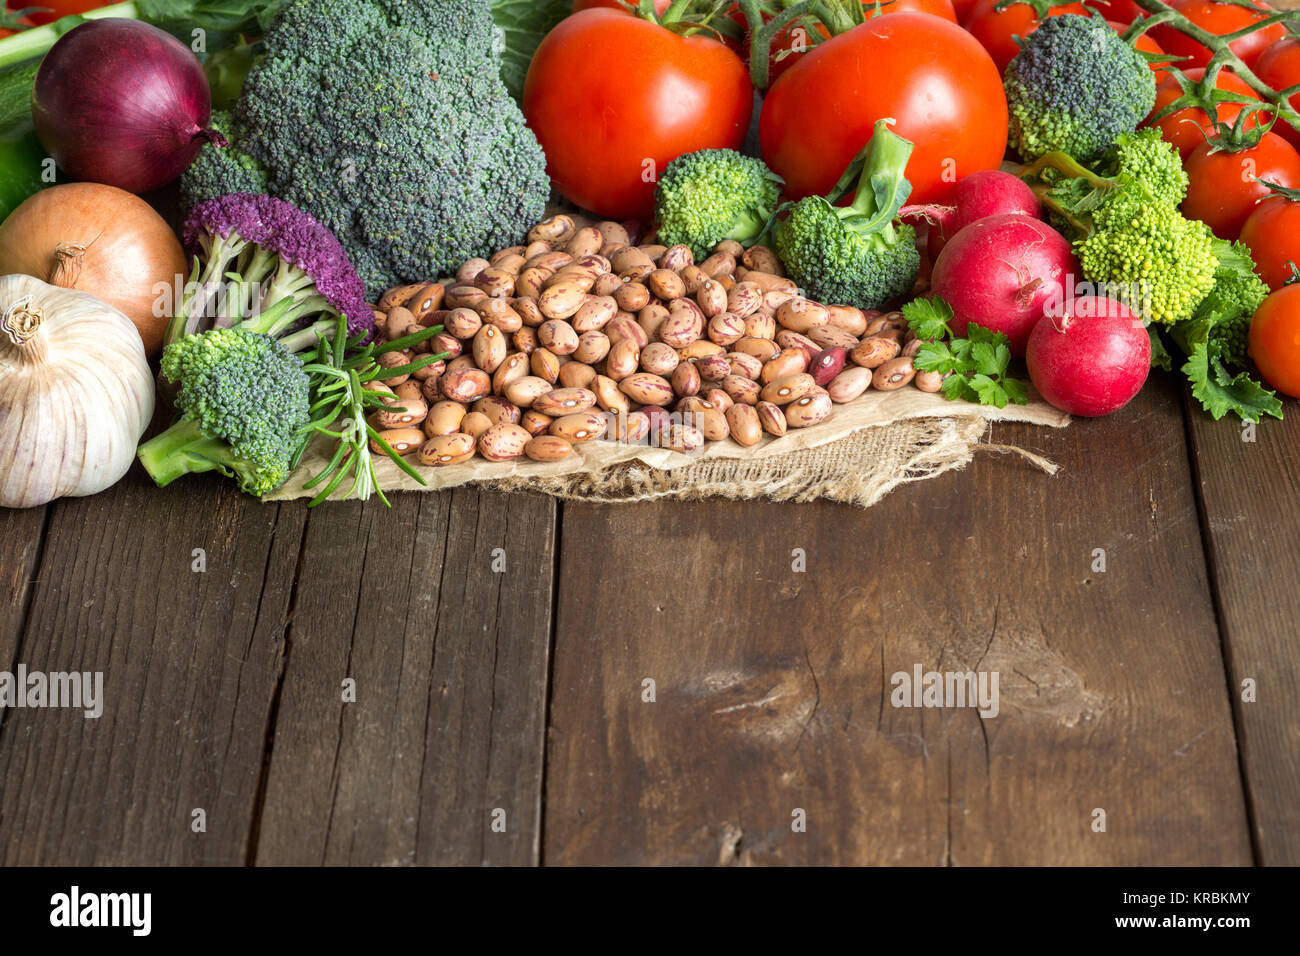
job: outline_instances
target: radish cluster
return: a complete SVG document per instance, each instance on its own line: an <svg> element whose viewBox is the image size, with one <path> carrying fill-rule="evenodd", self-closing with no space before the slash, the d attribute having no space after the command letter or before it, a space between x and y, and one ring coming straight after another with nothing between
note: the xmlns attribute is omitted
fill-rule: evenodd
<svg viewBox="0 0 1300 956"><path fill-rule="evenodd" d="M1086 293L1074 283L1081 270L1068 241L1041 218L1038 202L1031 189L1016 177L996 170L966 176L953 187L950 205L904 208L903 216L930 222L931 291L953 307L953 332L963 336L970 322L1007 335L1013 355L1026 358L1031 380L1045 400L1067 413L1085 416L1107 415L1125 406L1143 387L1151 364L1151 343L1142 321L1123 302Z"/></svg>

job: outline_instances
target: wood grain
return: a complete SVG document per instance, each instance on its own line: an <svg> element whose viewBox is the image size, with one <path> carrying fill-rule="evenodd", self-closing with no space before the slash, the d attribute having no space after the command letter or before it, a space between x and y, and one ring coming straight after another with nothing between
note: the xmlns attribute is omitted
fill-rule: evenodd
<svg viewBox="0 0 1300 956"><path fill-rule="evenodd" d="M995 437L1039 449L1065 467L1051 480L1012 459L984 457L966 471L919 484L863 513L845 506L709 502L618 506L566 505L548 753L544 861L554 863L1243 864L1252 859L1230 714L1176 391L1158 380L1124 413L1057 433L1005 427ZM894 709L890 674L924 669L999 671L1002 712L983 722L970 710ZM1095 807L1107 811L1107 832L1091 831ZM794 548L806 549L807 572L792 571ZM791 832L796 810L807 812L807 833ZM1098 547L1106 551L1106 573L1090 570ZM646 679L655 680L655 703L642 700Z"/></svg>
<svg viewBox="0 0 1300 956"><path fill-rule="evenodd" d="M107 493L54 503L22 643L22 660L31 671L103 671L105 706L98 720L65 708L9 711L0 743L0 859L7 865L237 864L244 862L263 755L268 710L280 665L279 633L287 611L293 566L300 544L303 509L268 507L241 495L229 483L205 477L188 478L163 492L135 473ZM191 830L195 808L206 812L206 832ZM206 572L193 571L195 548L206 551Z"/></svg>
<svg viewBox="0 0 1300 956"><path fill-rule="evenodd" d="M256 861L260 864L525 864L537 861L556 507L551 499L459 489L451 493L395 495L391 514L377 503L333 505L312 514L305 545L283 691L276 727ZM343 703L342 682L355 679L356 702ZM504 832L492 831L492 813L504 811ZM496 548L505 562L502 573L492 570Z"/></svg>
<svg viewBox="0 0 1300 956"><path fill-rule="evenodd" d="M17 658L19 642L29 605L29 600L37 583L35 573L44 537L47 506L20 511L0 508L0 667L10 671ZM0 728L7 715L0 710Z"/></svg>
<svg viewBox="0 0 1300 956"><path fill-rule="evenodd" d="M1191 410L1189 419L1229 676L1260 862L1272 865L1300 864L1300 663L1296 644L1300 633L1300 428L1300 402L1287 402L1286 421L1267 421L1251 431L1235 420L1214 421L1199 411ZM1247 678L1258 685L1255 702L1242 700Z"/></svg>

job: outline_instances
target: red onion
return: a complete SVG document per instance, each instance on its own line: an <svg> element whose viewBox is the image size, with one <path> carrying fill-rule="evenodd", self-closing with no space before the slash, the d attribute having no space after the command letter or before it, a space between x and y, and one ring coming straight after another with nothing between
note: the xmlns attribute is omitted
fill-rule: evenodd
<svg viewBox="0 0 1300 956"><path fill-rule="evenodd" d="M183 43L156 27L134 20L110 18L85 22L59 39L45 57L37 74L33 98L33 118L40 142L61 168L73 178L112 185L134 193L148 192L170 182L188 168L205 142L225 142L210 128L210 93L200 62Z"/></svg>

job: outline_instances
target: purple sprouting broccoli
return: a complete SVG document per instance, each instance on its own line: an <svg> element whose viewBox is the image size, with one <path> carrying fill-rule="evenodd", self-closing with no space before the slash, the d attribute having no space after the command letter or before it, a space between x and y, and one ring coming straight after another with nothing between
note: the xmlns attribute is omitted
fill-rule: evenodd
<svg viewBox="0 0 1300 956"><path fill-rule="evenodd" d="M307 213L288 202L262 194L232 193L201 203L193 208L182 233L187 249L195 258L194 271L168 328L166 344L205 329L237 327L274 338L293 354L306 351L335 336L340 315L346 319L348 341L365 341L373 329L373 312L366 302L364 286L337 237Z"/></svg>

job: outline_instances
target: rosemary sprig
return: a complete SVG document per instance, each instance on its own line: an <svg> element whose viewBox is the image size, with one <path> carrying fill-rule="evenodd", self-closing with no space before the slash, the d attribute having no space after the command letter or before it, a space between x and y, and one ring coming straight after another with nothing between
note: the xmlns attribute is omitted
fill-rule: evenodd
<svg viewBox="0 0 1300 956"><path fill-rule="evenodd" d="M304 356L312 392L311 421L305 428L293 464L296 468L312 437L322 434L338 443L334 454L326 466L303 486L308 490L324 485L307 507L314 507L328 499L351 476L351 483L344 497L367 500L376 493L386 506L392 506L378 485L374 470L375 459L371 449L371 441L412 478L424 486L425 480L367 422L369 414L379 408L402 409L385 403L386 394L365 388L371 383L412 373L450 357L449 353L423 356L403 366L390 368L379 365L378 355L414 347L440 333L444 327L434 326L381 345L375 342L364 343L364 336L346 337L346 318L340 317L332 342L319 334L317 350Z"/></svg>

